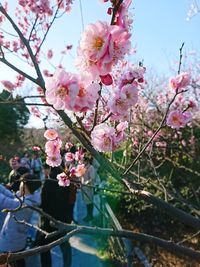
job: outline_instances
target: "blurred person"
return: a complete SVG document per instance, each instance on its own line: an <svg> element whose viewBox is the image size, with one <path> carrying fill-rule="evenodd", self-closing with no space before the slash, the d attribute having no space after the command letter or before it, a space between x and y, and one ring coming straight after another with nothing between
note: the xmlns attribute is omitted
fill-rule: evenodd
<svg viewBox="0 0 200 267"><path fill-rule="evenodd" d="M71 223L72 219L71 217L70 200L70 187L60 187L58 184L57 175L63 171L63 169L59 167L51 167L46 164L43 165L45 179L42 187L41 196L41 207L43 211L50 215L54 218L60 221L67 223ZM71 248L68 241L60 245L61 250L63 258L63 267L71 267ZM65 235L65 233L56 235L50 239L46 239L44 234L38 232L36 236L36 240L35 241L34 246L38 246L45 245L58 239ZM52 267L51 251L47 251L42 253L41 254L41 267ZM43 216L42 215L41 220L40 228L50 233L58 230L50 225L50 220Z"/></svg>
<svg viewBox="0 0 200 267"><path fill-rule="evenodd" d="M39 177L41 180L42 176L43 166L41 158L40 159L39 155L37 151L34 151L31 161L31 163L30 164L32 173L33 173Z"/></svg>
<svg viewBox="0 0 200 267"><path fill-rule="evenodd" d="M24 152L22 157L21 158L20 163L22 167L26 167L28 169L32 168L31 167L31 161L29 155L29 153L28 152Z"/></svg>
<svg viewBox="0 0 200 267"><path fill-rule="evenodd" d="M7 214L2 228L0 234L0 253L11 252L15 252L24 251L26 244L27 234L29 226L18 222L23 221L30 223L31 218L33 213L33 210L29 208L23 208L23 206L39 206L40 202L40 193L38 189L41 185L41 183L38 179L38 177L32 174L24 174L21 178L19 190L15 196L12 192L2 185L0 185L0 210L9 209ZM25 262L23 258L12 263L11 266L18 267L25 267ZM19 209L14 212L10 211L15 209Z"/></svg>
<svg viewBox="0 0 200 267"><path fill-rule="evenodd" d="M83 221L88 222L92 220L93 218L93 200L94 194L95 176L95 170L92 164L92 158L88 157L85 157L83 162L85 165L86 170L84 175L81 178L82 197L86 205L87 210L87 214Z"/></svg>
<svg viewBox="0 0 200 267"><path fill-rule="evenodd" d="M8 181L8 183L6 185L7 188L15 192L17 192L19 190L20 180L21 175L31 172L29 171L31 170L25 167L21 166L20 159L21 158L17 156L13 156L9 161L10 166L12 169L9 174Z"/></svg>

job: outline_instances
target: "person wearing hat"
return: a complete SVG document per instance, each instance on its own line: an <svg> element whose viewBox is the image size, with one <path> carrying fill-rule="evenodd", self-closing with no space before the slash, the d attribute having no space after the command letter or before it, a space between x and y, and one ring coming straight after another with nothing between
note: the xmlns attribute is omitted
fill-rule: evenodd
<svg viewBox="0 0 200 267"><path fill-rule="evenodd" d="M2 185L0 185L0 211L7 209L8 213L7 214L2 228L0 232L0 253L9 252L18 252L24 250L26 245L27 234L29 227L23 223L18 222L23 221L30 223L32 215L34 211L29 208L22 208L25 206L39 206L41 202L40 191L38 190L41 186L41 182L38 177L33 174L24 174L20 179L20 186L19 190L15 196L12 192ZM15 267L24 267L25 263L24 259L19 259L14 264ZM12 212L13 209L16 212Z"/></svg>

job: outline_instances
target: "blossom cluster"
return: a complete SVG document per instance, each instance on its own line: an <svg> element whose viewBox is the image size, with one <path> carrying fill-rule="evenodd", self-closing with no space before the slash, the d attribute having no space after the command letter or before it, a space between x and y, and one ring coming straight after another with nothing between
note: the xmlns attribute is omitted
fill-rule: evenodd
<svg viewBox="0 0 200 267"><path fill-rule="evenodd" d="M92 83L88 80L71 73L69 73L62 69L57 69L54 75L48 78L46 84L46 99L48 103L53 105L55 109L60 110L72 110L76 112L84 112L92 109L96 101L99 96L98 92L100 89L99 83Z"/></svg>
<svg viewBox="0 0 200 267"><path fill-rule="evenodd" d="M85 166L82 162L84 157L84 154L82 149L78 149L75 153L69 152L65 153L64 159L62 158L61 153L62 142L57 132L53 129L49 129L45 131L44 136L47 140L46 145L45 143L46 162L49 166L54 167L60 166L63 160L65 164L65 167L63 171L63 172L57 175L58 182L60 186L69 186L70 184L70 180L74 177L81 177L85 172ZM75 165L70 168L69 166L75 159L77 163L75 167ZM65 148L66 149L70 149L71 147L70 143L66 143Z"/></svg>

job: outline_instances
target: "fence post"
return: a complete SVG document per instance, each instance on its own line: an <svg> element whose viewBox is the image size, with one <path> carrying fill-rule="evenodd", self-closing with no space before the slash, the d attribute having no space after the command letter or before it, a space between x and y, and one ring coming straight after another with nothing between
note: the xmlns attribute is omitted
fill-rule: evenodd
<svg viewBox="0 0 200 267"><path fill-rule="evenodd" d="M101 224L104 229L107 225L106 218L105 214L106 216L106 207L105 209L106 196L104 195L100 195L100 207L102 212L101 217Z"/></svg>

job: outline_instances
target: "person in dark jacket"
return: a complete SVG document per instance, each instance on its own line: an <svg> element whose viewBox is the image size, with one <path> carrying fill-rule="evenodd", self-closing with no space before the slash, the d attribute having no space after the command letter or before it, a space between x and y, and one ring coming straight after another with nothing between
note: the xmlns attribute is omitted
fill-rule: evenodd
<svg viewBox="0 0 200 267"><path fill-rule="evenodd" d="M41 198L41 207L43 211L50 215L54 218L60 221L67 223L71 223L71 217L69 213L69 209L70 205L69 206L70 191L69 187L60 187L56 178L58 174L62 172L62 169L59 167L50 168L47 164L44 164L45 181L42 187ZM71 267L71 248L69 242L66 242L62 244L61 243L60 248L62 252L63 260L63 267ZM60 234L50 239L46 239L44 235L38 232L37 237L36 235L35 245L45 245L56 240L65 235L66 234ZM51 251L41 253L41 263L42 267L52 267L51 255ZM50 233L58 230L50 225L50 220L42 216L40 228Z"/></svg>

